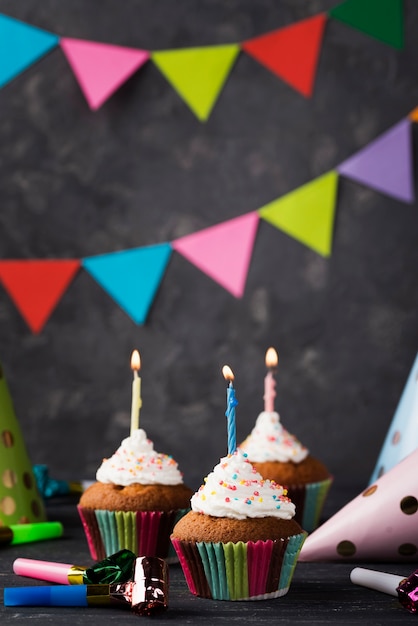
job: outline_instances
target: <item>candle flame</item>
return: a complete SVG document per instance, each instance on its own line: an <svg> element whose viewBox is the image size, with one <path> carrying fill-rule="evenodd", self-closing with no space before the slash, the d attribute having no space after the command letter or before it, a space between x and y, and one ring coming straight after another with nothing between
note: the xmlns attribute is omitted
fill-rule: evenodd
<svg viewBox="0 0 418 626"><path fill-rule="evenodd" d="M222 369L222 373L226 381L233 381L234 379L234 375L231 369L228 365L224 365Z"/></svg>
<svg viewBox="0 0 418 626"><path fill-rule="evenodd" d="M140 370L141 365L141 361L140 357L139 352L138 350L134 350L132 353L131 360L131 370L136 371Z"/></svg>
<svg viewBox="0 0 418 626"><path fill-rule="evenodd" d="M278 356L276 350L272 347L270 347L267 351L266 353L265 360L266 367L271 368L273 368L277 366L278 362Z"/></svg>

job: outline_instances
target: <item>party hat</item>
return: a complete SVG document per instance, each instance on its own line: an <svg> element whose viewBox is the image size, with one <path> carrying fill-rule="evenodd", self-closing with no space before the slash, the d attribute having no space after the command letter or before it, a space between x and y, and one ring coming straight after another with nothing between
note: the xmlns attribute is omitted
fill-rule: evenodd
<svg viewBox="0 0 418 626"><path fill-rule="evenodd" d="M371 484L418 447L418 354L417 354L392 420L370 481Z"/></svg>
<svg viewBox="0 0 418 626"><path fill-rule="evenodd" d="M45 521L46 516L43 502L38 491L36 482L20 428L15 413L8 387L0 363L0 526L23 523Z"/></svg>
<svg viewBox="0 0 418 626"><path fill-rule="evenodd" d="M375 562L380 561L416 561L418 553L418 448L340 510L307 538L300 554L300 561L338 561L338 560Z"/></svg>

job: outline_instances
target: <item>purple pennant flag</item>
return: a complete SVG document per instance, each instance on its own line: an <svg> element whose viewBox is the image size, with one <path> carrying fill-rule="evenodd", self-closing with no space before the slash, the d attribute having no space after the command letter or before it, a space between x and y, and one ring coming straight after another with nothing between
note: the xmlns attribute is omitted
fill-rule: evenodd
<svg viewBox="0 0 418 626"><path fill-rule="evenodd" d="M405 119L391 128L354 155L339 165L337 169L340 174L402 201L410 203L414 201L411 124L410 119Z"/></svg>

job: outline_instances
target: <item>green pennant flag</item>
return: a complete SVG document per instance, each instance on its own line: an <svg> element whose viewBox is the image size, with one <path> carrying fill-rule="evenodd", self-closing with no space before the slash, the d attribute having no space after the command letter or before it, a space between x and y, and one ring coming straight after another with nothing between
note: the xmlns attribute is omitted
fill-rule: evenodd
<svg viewBox="0 0 418 626"><path fill-rule="evenodd" d="M348 0L328 11L329 16L339 20L373 37L398 49L402 49L404 44L403 25L403 7L402 0Z"/></svg>
<svg viewBox="0 0 418 626"><path fill-rule="evenodd" d="M258 210L260 217L325 257L331 255L333 227L335 211L338 174L335 170L324 175L271 202Z"/></svg>
<svg viewBox="0 0 418 626"><path fill-rule="evenodd" d="M163 51L155 51L150 54L152 60L172 86L195 114L199 120L203 122L207 120L239 54L240 48L238 44L230 44L204 47L187 48Z"/></svg>

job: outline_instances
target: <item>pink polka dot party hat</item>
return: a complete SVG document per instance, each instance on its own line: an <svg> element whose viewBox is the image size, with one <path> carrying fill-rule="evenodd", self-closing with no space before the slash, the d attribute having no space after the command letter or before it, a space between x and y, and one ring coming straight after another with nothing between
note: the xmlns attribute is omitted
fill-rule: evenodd
<svg viewBox="0 0 418 626"><path fill-rule="evenodd" d="M312 562L319 561L363 561L376 562L381 561L392 562L417 561L418 554L418 448L377 480L307 537L301 551L299 560Z"/></svg>

